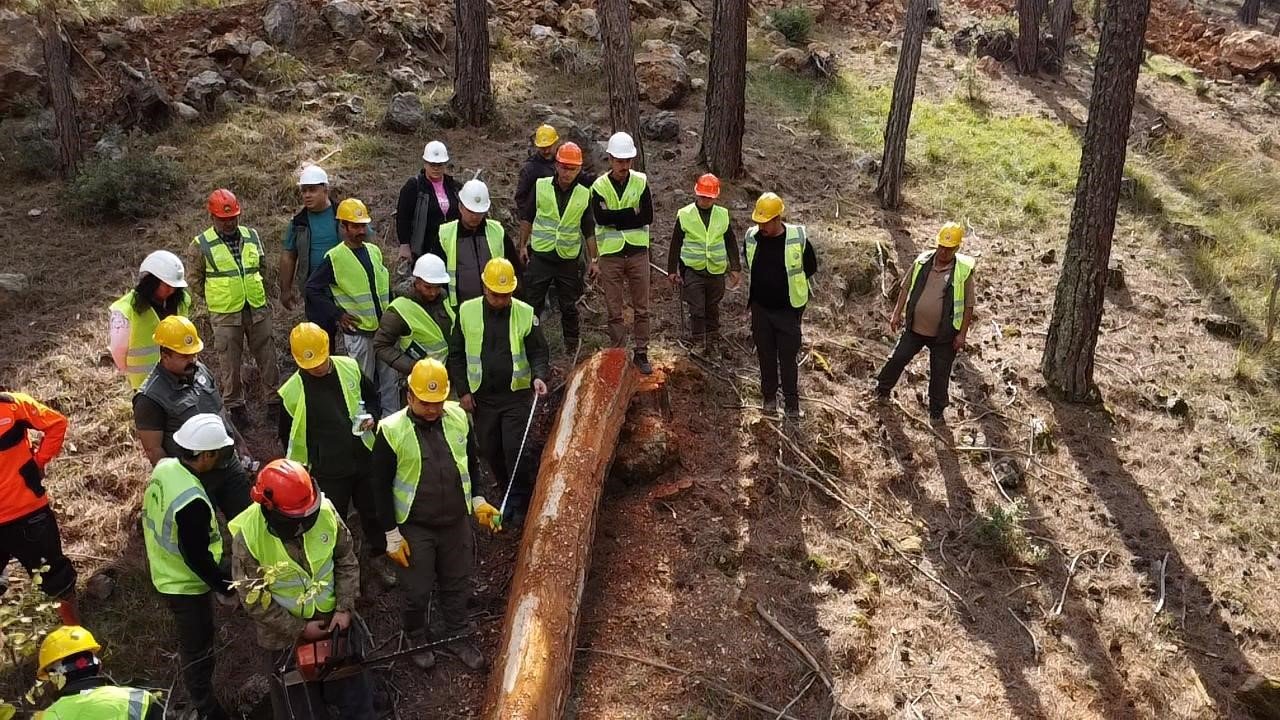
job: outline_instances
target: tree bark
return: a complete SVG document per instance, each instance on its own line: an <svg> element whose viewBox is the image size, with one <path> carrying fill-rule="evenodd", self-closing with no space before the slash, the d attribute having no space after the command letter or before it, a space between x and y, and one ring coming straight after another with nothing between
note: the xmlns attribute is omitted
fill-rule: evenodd
<svg viewBox="0 0 1280 720"><path fill-rule="evenodd" d="M718 79L708 86L704 118L704 129L700 153L703 162L711 171L723 178L735 177L742 169L742 142L745 120L746 54L747 44L747 0L715 0L713 14L711 44L708 77Z"/></svg>
<svg viewBox="0 0 1280 720"><path fill-rule="evenodd" d="M1098 396L1093 377L1096 342L1104 308L1105 288L1137 79L1143 56L1143 39L1151 0L1107 0L1104 8L1089 111L1070 227L1041 369L1050 388L1071 402L1094 401Z"/></svg>
<svg viewBox="0 0 1280 720"><path fill-rule="evenodd" d="M80 131L71 81L70 67L71 63L69 43L63 38L62 29L53 10L48 8L41 16L40 31L47 74L50 103L54 114L59 168L62 178L75 177L82 154Z"/></svg>
<svg viewBox="0 0 1280 720"><path fill-rule="evenodd" d="M491 82L486 0L455 0L455 15L456 37L454 95L451 101L453 111L465 125L476 126L485 124L490 120L495 108Z"/></svg>
<svg viewBox="0 0 1280 720"><path fill-rule="evenodd" d="M1249 26L1254 26L1258 24L1261 0L1244 0L1239 9L1237 16L1240 22Z"/></svg>
<svg viewBox="0 0 1280 720"><path fill-rule="evenodd" d="M1053 37L1053 51L1058 60L1061 67L1065 69L1067 47L1072 37L1073 27L1073 5L1072 0L1053 0L1050 19L1050 30Z"/></svg>
<svg viewBox="0 0 1280 720"><path fill-rule="evenodd" d="M882 209L897 209L901 204L901 183L905 158L907 136L914 99L918 69L927 17L928 0L909 0L890 110L885 132L885 141L880 174L876 190Z"/></svg>
<svg viewBox="0 0 1280 720"><path fill-rule="evenodd" d="M1018 19L1018 29L1019 33L1016 58L1018 70L1021 74L1033 74L1038 68L1039 42L1039 24L1045 8L1045 0L1017 0L1016 4Z"/></svg>
<svg viewBox="0 0 1280 720"><path fill-rule="evenodd" d="M644 170L644 151L640 132L639 99L628 5L627 0L600 0L597 7L601 28L604 67L608 89L610 118L613 132L628 132L634 139L638 153L634 163L637 170Z"/></svg>

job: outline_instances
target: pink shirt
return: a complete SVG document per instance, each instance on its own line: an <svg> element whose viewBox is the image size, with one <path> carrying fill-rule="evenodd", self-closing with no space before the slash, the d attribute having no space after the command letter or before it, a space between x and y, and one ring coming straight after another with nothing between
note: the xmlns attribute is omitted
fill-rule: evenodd
<svg viewBox="0 0 1280 720"><path fill-rule="evenodd" d="M450 208L450 204L447 193L445 189L443 177L441 180L432 180L428 178L434 190L439 205L441 209L442 215L447 216Z"/></svg>

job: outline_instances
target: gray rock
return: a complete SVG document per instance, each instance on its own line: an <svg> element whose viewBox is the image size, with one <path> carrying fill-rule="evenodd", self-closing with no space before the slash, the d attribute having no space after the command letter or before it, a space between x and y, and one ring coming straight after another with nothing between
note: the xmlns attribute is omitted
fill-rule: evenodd
<svg viewBox="0 0 1280 720"><path fill-rule="evenodd" d="M105 52L118 52L124 50L128 47L128 43L122 34L114 31L103 31L98 33L98 39L99 45Z"/></svg>
<svg viewBox="0 0 1280 720"><path fill-rule="evenodd" d="M447 103L438 105L431 110L428 117L431 123L440 128L445 129L451 129L459 126L459 119L452 109Z"/></svg>
<svg viewBox="0 0 1280 720"><path fill-rule="evenodd" d="M363 98L355 95L347 96L339 92L334 92L325 94L325 98L334 102L328 116L337 121L348 121L364 113L365 105Z"/></svg>
<svg viewBox="0 0 1280 720"><path fill-rule="evenodd" d="M116 581L113 575L110 571L104 571L93 574L85 584L85 593L96 600L103 601L109 599L116 589Z"/></svg>
<svg viewBox="0 0 1280 720"><path fill-rule="evenodd" d="M363 40L358 40L349 45L347 49L347 56L351 63L358 67L369 68L375 65L382 54L381 50L373 45Z"/></svg>
<svg viewBox="0 0 1280 720"><path fill-rule="evenodd" d="M199 112L195 107L183 102L177 102L173 104L173 109L179 119L188 122L196 120L199 116Z"/></svg>
<svg viewBox="0 0 1280 720"><path fill-rule="evenodd" d="M691 79L679 47L659 40L647 40L642 45L643 51L635 57L635 68L640 95L658 108L671 109L678 107L684 99L691 88Z"/></svg>
<svg viewBox="0 0 1280 720"><path fill-rule="evenodd" d="M773 30L766 34L765 38L770 44L781 47L788 46L789 42L785 35L779 31Z"/></svg>
<svg viewBox="0 0 1280 720"><path fill-rule="evenodd" d="M250 45L249 56L251 60L256 60L263 57L272 55L275 51L272 45L262 40L256 40Z"/></svg>
<svg viewBox="0 0 1280 720"><path fill-rule="evenodd" d="M422 125L426 115L422 102L418 95L412 92L401 92L393 96L382 119L382 125L389 130L400 133L413 133Z"/></svg>
<svg viewBox="0 0 1280 720"><path fill-rule="evenodd" d="M587 39L600 39L600 24L595 10L587 8L577 8L568 11L561 18L560 25L569 36Z"/></svg>
<svg viewBox="0 0 1280 720"><path fill-rule="evenodd" d="M660 111L655 113L645 115L641 118L640 127L641 134L644 138L659 141L672 141L678 138L680 131L680 124L674 113L667 111Z"/></svg>
<svg viewBox="0 0 1280 720"><path fill-rule="evenodd" d="M333 0L322 8L321 15L333 32L342 37L351 38L361 35L364 31L364 26L361 7L350 0Z"/></svg>
<svg viewBox="0 0 1280 720"><path fill-rule="evenodd" d="M699 50L694 50L686 55L686 60L690 63L696 65L705 65L709 62L707 56Z"/></svg>
<svg viewBox="0 0 1280 720"><path fill-rule="evenodd" d="M122 135L119 128L112 128L99 139L95 144L93 148L93 153L97 158L106 160L117 161L124 157L125 151L121 143L122 139Z"/></svg>
<svg viewBox="0 0 1280 720"><path fill-rule="evenodd" d="M706 84L705 80L701 78L693 78L691 81L691 89L695 91L699 91L705 88Z"/></svg>
<svg viewBox="0 0 1280 720"><path fill-rule="evenodd" d="M556 36L554 29L548 26L539 24L533 24L530 29L530 38L536 42L545 42L554 39Z"/></svg>
<svg viewBox="0 0 1280 720"><path fill-rule="evenodd" d="M780 50L774 56L771 61L771 66L775 67L779 67L796 72L802 71L807 67L809 60L809 54L805 51L798 48L791 47Z"/></svg>
<svg viewBox="0 0 1280 720"><path fill-rule="evenodd" d="M297 40L299 13L295 0L272 0L268 3L262 18L265 33L268 39L276 45L284 47L292 47Z"/></svg>
<svg viewBox="0 0 1280 720"><path fill-rule="evenodd" d="M250 55L252 45L240 32L232 32L213 39L207 44L206 53L219 62L228 63L237 58L245 58Z"/></svg>
<svg viewBox="0 0 1280 720"><path fill-rule="evenodd" d="M42 88L45 67L42 48L34 21L28 15L6 10L0 10L0 115L4 115L12 105L26 96L38 94Z"/></svg>
<svg viewBox="0 0 1280 720"><path fill-rule="evenodd" d="M873 155L869 153L864 153L854 160L853 168L860 174L872 175L878 172L879 164L879 160Z"/></svg>
<svg viewBox="0 0 1280 720"><path fill-rule="evenodd" d="M653 20L640 24L635 34L637 40L643 41L653 39L660 40L670 40L675 33L677 26L676 20L666 17L656 17Z"/></svg>
<svg viewBox="0 0 1280 720"><path fill-rule="evenodd" d="M214 103L214 111L220 114L229 112L239 105L243 103L244 99L240 93L231 90L227 90L218 95Z"/></svg>
<svg viewBox="0 0 1280 720"><path fill-rule="evenodd" d="M388 71L387 74L397 92L409 92L419 90L423 84L416 71L411 68L406 66L402 66Z"/></svg>
<svg viewBox="0 0 1280 720"><path fill-rule="evenodd" d="M298 94L304 98L309 99L318 97L323 91L322 87L317 83L313 81L304 81L297 84L295 88Z"/></svg>
<svg viewBox="0 0 1280 720"><path fill-rule="evenodd" d="M214 105L217 99L227 88L227 83L217 71L207 70L188 80L184 90L184 97L193 107L202 112L208 112L214 109Z"/></svg>

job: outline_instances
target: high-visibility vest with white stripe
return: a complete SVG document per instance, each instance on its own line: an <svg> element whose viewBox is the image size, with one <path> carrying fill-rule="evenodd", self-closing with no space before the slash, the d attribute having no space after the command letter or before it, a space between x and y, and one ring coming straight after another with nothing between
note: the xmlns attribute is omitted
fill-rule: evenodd
<svg viewBox="0 0 1280 720"><path fill-rule="evenodd" d="M804 253L807 242L807 233L804 226L785 224L785 233L784 264L788 281L789 301L793 308L801 308L806 305L809 297L809 282L804 270ZM754 224L746 233L745 240L747 268L750 270L756 251L759 226Z"/></svg>
<svg viewBox="0 0 1280 720"><path fill-rule="evenodd" d="M282 406L292 419L286 458L304 465L309 465L309 450L307 444L307 421L306 398L300 371L296 371L277 392L282 401ZM347 424L353 424L359 413L359 403L361 399L361 371L357 360L344 356L332 355L334 370L337 374L348 415ZM361 436L364 443L371 451L373 444L373 437L366 433Z"/></svg>
<svg viewBox="0 0 1280 720"><path fill-rule="evenodd" d="M448 354L448 338L453 328L441 328L432 316L418 303L407 297L396 297L389 306L403 319L410 329L410 334L402 337L397 344L400 349L416 361L432 357L444 364ZM455 312L452 305L445 301L443 305L451 321L455 320Z"/></svg>
<svg viewBox="0 0 1280 720"><path fill-rule="evenodd" d="M266 306L267 298L261 272L262 248L256 231L244 226L238 226L241 241L240 258L236 258L214 228L210 227L193 239L192 243L198 246L204 259L204 289L206 303L210 312L226 314L241 312L247 302L253 309Z"/></svg>
<svg viewBox="0 0 1280 720"><path fill-rule="evenodd" d="M696 204L690 204L678 211L677 218L684 233L684 238L681 246L680 261L688 268L716 275L723 275L728 267L728 257L723 237L729 231L730 219L728 210L720 205L713 206L710 213L710 223L704 225L700 211Z"/></svg>
<svg viewBox="0 0 1280 720"><path fill-rule="evenodd" d="M393 482L393 496L396 522L401 525L406 521L412 508L422 471L422 453L413 421L405 408L383 419L378 428L397 457L395 475ZM470 428L467 414L458 403L446 400L441 422L451 455L459 473L467 513L471 514L472 486L468 464L467 441Z"/></svg>
<svg viewBox="0 0 1280 720"><path fill-rule="evenodd" d="M456 220L441 224L438 235L443 253L449 280L448 288L450 305L457 307L459 303L458 294L457 272L458 252L457 248L460 222ZM490 219L486 219L485 232L486 242L490 255L489 259L504 257L504 244L505 232L500 222ZM486 262L481 262L482 270Z"/></svg>
<svg viewBox="0 0 1280 720"><path fill-rule="evenodd" d="M160 349L153 336L160 319L154 308L149 303L143 312L138 312L134 306L135 291L131 290L118 299L110 306L110 310L121 313L130 323L130 335L124 372L132 390L137 390L158 363L160 358ZM187 316L190 310L190 295L184 291L183 298L177 309L176 315Z"/></svg>
<svg viewBox="0 0 1280 720"><path fill-rule="evenodd" d="M642 172L630 171L628 181L621 196L617 194L608 174L601 175L592 185L592 189L603 198L608 210L639 209L644 191L647 186L647 177ZM608 225L598 224L596 232L597 245L600 255L611 255L622 251L625 245L648 247L650 243L649 227L624 230L619 230Z"/></svg>
<svg viewBox="0 0 1280 720"><path fill-rule="evenodd" d="M104 685L61 698L45 710L35 714L41 720L142 720L157 701L150 692L135 688Z"/></svg>
<svg viewBox="0 0 1280 720"><path fill-rule="evenodd" d="M261 567L282 567L263 591L293 616L308 620L319 614L332 612L336 606L335 550L340 521L338 514L329 500L323 499L316 523L301 537L307 568L303 567L293 560L278 537L270 533L261 504L254 503L228 524L232 534L242 537L249 552Z"/></svg>
<svg viewBox="0 0 1280 720"><path fill-rule="evenodd" d="M213 506L204 487L196 476L176 458L165 458L156 465L144 495L143 518L144 540L152 582L158 592L171 595L200 595L212 589L186 564L179 547L176 517L179 511L194 502L202 502L210 509L209 548L216 563L222 560L223 545Z"/></svg>
<svg viewBox="0 0 1280 720"><path fill-rule="evenodd" d="M532 330L535 318L532 306L512 297L509 317L509 342L512 361L512 376L510 388L514 391L530 388L531 384L531 369L524 340ZM476 392L480 387L483 379L482 350L484 331L484 297L465 301L459 309L458 318L463 335L467 366L467 379L470 392Z"/></svg>
<svg viewBox="0 0 1280 720"><path fill-rule="evenodd" d="M966 300L965 289L966 284L976 265L976 261L972 256L956 253L954 261L953 275L950 280L952 292L951 322L954 329L958 331L962 327ZM931 250L920 254L914 262L910 281L907 292L909 298L915 288L918 277L922 269L932 258L935 251Z"/></svg>
<svg viewBox="0 0 1280 720"><path fill-rule="evenodd" d="M580 184L575 183L563 213L559 210L554 177L545 177L537 180L535 184L536 213L531 227L530 244L533 250L540 253L556 252L561 259L574 259L580 255L583 240L581 229L583 215L589 208L590 190Z"/></svg>
<svg viewBox="0 0 1280 720"><path fill-rule="evenodd" d="M389 273L383 262L382 250L376 245L368 242L362 246L367 249L374 276L374 287L370 286L367 270L349 246L341 242L325 255L332 263L336 285L330 286L337 305L345 312L355 317L358 330L374 332L379 324L379 308L386 308L390 301Z"/></svg>

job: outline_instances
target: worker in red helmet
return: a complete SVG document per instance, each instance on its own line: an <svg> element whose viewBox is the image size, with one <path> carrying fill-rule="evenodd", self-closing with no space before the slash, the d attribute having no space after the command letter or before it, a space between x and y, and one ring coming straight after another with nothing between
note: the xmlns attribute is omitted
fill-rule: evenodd
<svg viewBox="0 0 1280 720"><path fill-rule="evenodd" d="M228 524L233 537L232 576L246 611L258 627L258 643L267 653L274 717L280 720L329 717L326 706L333 705L342 719L373 720L372 686L362 666L344 666L318 680L306 682L296 673L295 646L327 639L339 632L347 633L354 648L365 650L369 639L353 613L359 590L359 568L350 533L333 505L325 498L303 465L284 458L269 463L259 474L250 496L255 502Z"/></svg>
<svg viewBox="0 0 1280 720"><path fill-rule="evenodd" d="M272 336L272 316L262 275L263 249L256 231L240 223L241 206L235 195L228 189L216 189L208 197L208 210L212 225L191 240L187 266L191 268L190 283L197 292L202 287L214 335L214 350L219 357L217 382L223 393L224 404L237 426L245 429L250 423L242 378L242 362L246 343L259 369L261 385L267 395L267 407L273 424L278 417L279 399L274 392L279 384L279 374Z"/></svg>
<svg viewBox="0 0 1280 720"><path fill-rule="evenodd" d="M741 281L741 264L728 208L715 202L721 190L719 177L708 172L697 179L694 191L695 201L678 210L668 254L668 281L681 292L682 304L689 305L690 335L687 340L707 354L721 354L720 333L720 304L727 289L735 289Z"/></svg>

